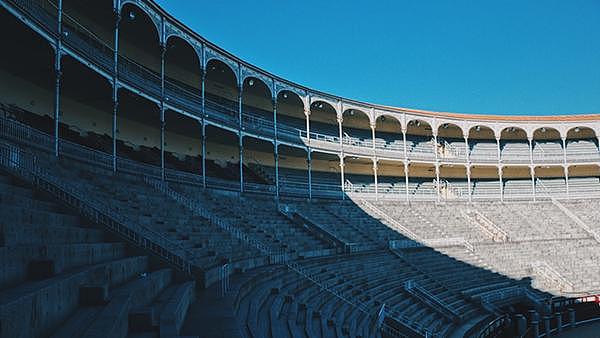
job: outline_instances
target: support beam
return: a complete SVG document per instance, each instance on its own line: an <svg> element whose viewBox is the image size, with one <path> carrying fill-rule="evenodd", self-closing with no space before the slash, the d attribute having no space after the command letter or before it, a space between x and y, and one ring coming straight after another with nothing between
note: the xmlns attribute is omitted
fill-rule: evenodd
<svg viewBox="0 0 600 338"><path fill-rule="evenodd" d="M440 169L439 165L436 160L435 168L436 176L436 188L437 200L439 203L441 198L440 193L441 195L440 188Z"/></svg>
<svg viewBox="0 0 600 338"><path fill-rule="evenodd" d="M243 145L243 133L242 135L243 125L243 83L241 71L238 75L239 80L238 91L238 128L239 150L239 177L240 193L244 192L243 166L243 158L244 158L243 154L244 150Z"/></svg>
<svg viewBox="0 0 600 338"><path fill-rule="evenodd" d="M165 62L166 46L164 42L161 45L161 90L160 113L160 155L161 177L163 181L165 178L165 158L164 154L165 132L165 86Z"/></svg>
<svg viewBox="0 0 600 338"><path fill-rule="evenodd" d="M113 114L112 119L112 166L113 172L117 171L117 132L118 100L118 89L117 85L118 77L118 61L119 39L119 29L121 17L120 9L118 7L114 9L115 13L115 21L113 55L112 93Z"/></svg>
<svg viewBox="0 0 600 338"><path fill-rule="evenodd" d="M341 157L340 155L340 164L339 162L340 170L341 188L342 196L343 201L345 198L345 179L344 168L345 166L343 154Z"/></svg>
<svg viewBox="0 0 600 338"><path fill-rule="evenodd" d="M202 178L203 188L206 188L207 185L206 180L206 153L207 155L206 146L206 119L205 98L205 91L206 73L206 69L201 69L201 110L202 108L201 117L201 130L202 136L201 152Z"/></svg>
<svg viewBox="0 0 600 338"><path fill-rule="evenodd" d="M378 161L375 157L373 160L373 170L374 176L375 192L375 196L376 202L378 199Z"/></svg>
<svg viewBox="0 0 600 338"><path fill-rule="evenodd" d="M465 135L464 139L465 143L465 157L466 163L469 163L470 161L470 148L467 135L466 137Z"/></svg>
<svg viewBox="0 0 600 338"><path fill-rule="evenodd" d="M307 108L305 107L304 111L306 123L306 129L307 141L309 147L311 143L310 130L310 115L311 113L310 108Z"/></svg>
<svg viewBox="0 0 600 338"><path fill-rule="evenodd" d="M569 172L568 167L565 163L564 169L565 181L566 187L566 191L567 199L570 199L569 181Z"/></svg>
<svg viewBox="0 0 600 338"><path fill-rule="evenodd" d="M532 165L530 168L531 181L532 189L532 195L533 201L536 201L535 183L535 169Z"/></svg>
<svg viewBox="0 0 600 338"><path fill-rule="evenodd" d="M471 202L472 202L472 189L473 191L471 184L471 168L470 164L467 164L466 169L467 177L468 201Z"/></svg>
<svg viewBox="0 0 600 338"><path fill-rule="evenodd" d="M312 172L311 174L312 168L312 160L311 155L312 149L311 151L310 146L307 150L307 159L308 179L308 192L309 200L312 200Z"/></svg>
<svg viewBox="0 0 600 338"><path fill-rule="evenodd" d="M499 166L502 162L501 150L500 141L500 137L496 137L497 152L497 156L498 164Z"/></svg>
<svg viewBox="0 0 600 338"><path fill-rule="evenodd" d="M402 130L403 140L403 146L404 158L406 164L408 160L407 149L407 142L406 133L406 129L404 126Z"/></svg>
<svg viewBox="0 0 600 338"><path fill-rule="evenodd" d="M63 12L62 7L62 0L58 0L58 14L57 27L58 35L55 42L55 62L54 66L55 76L54 117L54 154L57 158L59 155L59 128L60 118L61 96L62 63L62 16Z"/></svg>
<svg viewBox="0 0 600 338"><path fill-rule="evenodd" d="M404 162L405 183L405 192L406 202L408 203L410 202L409 197L409 164L406 160L406 162Z"/></svg>
<svg viewBox="0 0 600 338"><path fill-rule="evenodd" d="M503 180L502 173L503 169L502 166L500 166L498 167L499 183L499 190L500 200L503 201L504 201L504 197Z"/></svg>
<svg viewBox="0 0 600 338"><path fill-rule="evenodd" d="M276 198L278 201L279 197L280 190L279 183L279 155L278 151L279 145L276 139L274 142L274 152L275 172L275 192Z"/></svg>
<svg viewBox="0 0 600 338"><path fill-rule="evenodd" d="M279 161L278 146L279 148L278 140L277 117L277 96L275 92L272 95L273 116L274 134L274 145L275 153L274 151L275 169L275 191L276 199L279 200L280 187L279 186ZM273 79L273 88L275 88L275 82Z"/></svg>

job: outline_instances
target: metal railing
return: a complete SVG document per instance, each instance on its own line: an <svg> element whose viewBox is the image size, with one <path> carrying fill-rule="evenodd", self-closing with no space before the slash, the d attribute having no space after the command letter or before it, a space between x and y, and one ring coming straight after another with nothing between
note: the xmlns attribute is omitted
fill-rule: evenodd
<svg viewBox="0 0 600 338"><path fill-rule="evenodd" d="M45 172L38 163L38 158L12 145L0 143L0 163L7 171L32 184L37 188L50 194L65 204L75 209L83 216L104 227L108 230L117 234L129 243L148 251L166 261L172 266L192 277L192 252L162 234L142 225L133 222L122 215L113 212L107 204L94 200L86 193Z"/></svg>

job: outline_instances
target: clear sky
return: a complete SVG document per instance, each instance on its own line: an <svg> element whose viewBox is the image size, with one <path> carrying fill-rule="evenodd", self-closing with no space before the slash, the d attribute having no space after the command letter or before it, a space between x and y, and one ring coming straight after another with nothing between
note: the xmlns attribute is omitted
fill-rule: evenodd
<svg viewBox="0 0 600 338"><path fill-rule="evenodd" d="M600 113L600 0L432 0L426 1L384 0L380 1L342 0L217 0L207 1L185 0L157 0L165 9L204 37L248 62L287 79L309 87L336 95L364 101L402 107L464 113L538 115L585 113Z"/></svg>

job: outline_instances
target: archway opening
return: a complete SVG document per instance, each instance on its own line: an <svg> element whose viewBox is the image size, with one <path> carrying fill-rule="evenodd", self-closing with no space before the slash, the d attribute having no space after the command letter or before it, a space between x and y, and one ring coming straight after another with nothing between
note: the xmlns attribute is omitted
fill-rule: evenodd
<svg viewBox="0 0 600 338"><path fill-rule="evenodd" d="M449 160L459 160L466 161L466 154L467 150L465 142L462 128L455 124L449 123L443 123L438 128L438 134L437 138L438 146L438 154L439 158Z"/></svg>
<svg viewBox="0 0 600 338"><path fill-rule="evenodd" d="M557 129L548 127L542 127L535 130L533 134L533 158L534 162L541 162L546 163L550 162L559 163L563 163L563 151L561 137L560 133Z"/></svg>
<svg viewBox="0 0 600 338"><path fill-rule="evenodd" d="M345 144L351 145L371 147L372 145L372 134L370 124L370 119L366 112L356 109L348 109L343 112L342 129Z"/></svg>
<svg viewBox="0 0 600 338"><path fill-rule="evenodd" d="M202 134L201 121L168 109L165 113L165 167L198 175L202 175Z"/></svg>
<svg viewBox="0 0 600 338"><path fill-rule="evenodd" d="M308 184L308 169L307 152L305 149L279 144L279 178L280 194L291 196L305 197L309 197Z"/></svg>
<svg viewBox="0 0 600 338"><path fill-rule="evenodd" d="M330 104L326 102L322 101L316 101L311 104L310 111L311 111L310 118L310 129L311 133L315 133L327 135L336 137L340 137L339 136L337 117L337 113L334 107Z"/></svg>
<svg viewBox="0 0 600 338"><path fill-rule="evenodd" d="M566 147L567 153L567 161L572 162L579 161L577 162L592 161L600 161L600 156L597 136L594 130L588 127L572 127L567 133Z"/></svg>
<svg viewBox="0 0 600 338"><path fill-rule="evenodd" d="M433 143L433 137L432 128L430 124L423 120L420 120L412 120L407 123L407 150L409 158L422 159L432 159L436 157L434 151L437 151L437 147Z"/></svg>
<svg viewBox="0 0 600 338"><path fill-rule="evenodd" d="M278 92L277 99L277 116L278 138L282 140L292 141L290 142L300 143L299 134L300 136L300 131L306 131L306 117L304 111L304 104L301 98L294 92L286 90Z"/></svg>
<svg viewBox="0 0 600 338"><path fill-rule="evenodd" d="M118 156L144 163L157 166L161 164L160 143L161 133L160 110L157 104L125 89L120 89L118 93L119 101L119 112L117 115L117 152Z"/></svg>
<svg viewBox="0 0 600 338"><path fill-rule="evenodd" d="M376 118L375 126L376 138L375 140L376 148L392 150L399 152L403 152L404 147L401 122L395 117L390 115L381 115Z"/></svg>
<svg viewBox="0 0 600 338"><path fill-rule="evenodd" d="M141 65L154 73L159 75L161 70L161 49L158 28L149 16L140 8L130 3L126 3L122 8L122 18L119 29L119 54L124 57L119 60L120 63L133 63ZM154 81L159 80L155 77Z"/></svg>
<svg viewBox="0 0 600 338"><path fill-rule="evenodd" d="M470 127L468 136L469 148L469 157L472 162L490 162L497 163L498 159L498 153L497 144L494 131L489 127L481 125Z"/></svg>
<svg viewBox="0 0 600 338"><path fill-rule="evenodd" d="M472 200L479 200L500 199L500 193L501 195L499 176L498 168L495 166L472 166L471 169L472 193Z"/></svg>
<svg viewBox="0 0 600 338"><path fill-rule="evenodd" d="M259 79L251 77L244 79L243 94L243 126L247 131L251 130L270 139L274 138L274 118L271 92L268 86Z"/></svg>
<svg viewBox="0 0 600 338"><path fill-rule="evenodd" d="M61 119L59 127L59 136L68 140L109 154L113 153L112 129L113 119L112 86L108 80L71 57L63 56L63 69L61 99Z"/></svg>
<svg viewBox="0 0 600 338"><path fill-rule="evenodd" d="M507 160L512 162L525 163L530 163L529 152L529 145L526 132L524 129L517 127L507 127L502 130L500 142L501 148L501 156L502 160Z"/></svg>
<svg viewBox="0 0 600 338"><path fill-rule="evenodd" d="M5 115L51 135L54 134L54 102L55 92L54 51L45 40L25 26L6 10L1 10L0 15L0 29L4 46L12 46L12 48L4 48L0 56L0 90L3 94L0 104Z"/></svg>
<svg viewBox="0 0 600 338"><path fill-rule="evenodd" d="M239 126L239 108L238 97L239 89L237 83L237 77L231 68L223 62L212 58L207 64L206 69L206 76L205 80L206 112L209 116L227 125L237 129Z"/></svg>
<svg viewBox="0 0 600 338"><path fill-rule="evenodd" d="M531 172L529 166L509 166L502 168L503 175L504 195L504 199L530 199L533 193L532 191Z"/></svg>

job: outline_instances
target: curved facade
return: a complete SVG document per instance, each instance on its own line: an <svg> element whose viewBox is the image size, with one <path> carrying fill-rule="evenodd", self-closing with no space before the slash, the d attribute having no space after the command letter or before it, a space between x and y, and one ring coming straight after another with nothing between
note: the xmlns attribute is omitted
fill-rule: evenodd
<svg viewBox="0 0 600 338"><path fill-rule="evenodd" d="M169 155L176 157L195 156L202 161L195 173L202 175L203 184L207 184L206 160L212 160L223 166L238 165L239 190L244 191L248 169L272 178L266 180L274 194L345 196L341 191L366 197L405 199L532 199L549 196L564 197L580 194L600 193L600 153L598 147L600 115L586 115L549 117L470 115L389 107L352 100L316 91L285 80L249 64L207 41L172 17L152 1L101 1L85 5L76 1L34 2L13 0L1 2L4 7L26 24L32 32L20 32L37 36L36 48L45 51L33 61L43 63L48 77L40 81L39 74L25 74L22 89L39 94L39 101L49 100L46 109L29 107L26 99L8 95L10 103L53 118L58 153L61 124L80 133L94 132L112 137L112 149L101 149L113 154L115 170L119 155L119 140L137 150L140 146L158 149L161 158L155 165L168 169ZM102 97L92 102L77 90L82 76L89 78L87 92L96 92ZM12 74L10 69L3 72L9 84Z"/></svg>

